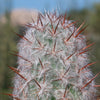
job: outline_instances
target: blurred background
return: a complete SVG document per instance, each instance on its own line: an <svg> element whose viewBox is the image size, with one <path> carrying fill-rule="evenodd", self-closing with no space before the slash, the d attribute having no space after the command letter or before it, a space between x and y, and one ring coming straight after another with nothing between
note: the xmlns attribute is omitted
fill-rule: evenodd
<svg viewBox="0 0 100 100"><path fill-rule="evenodd" d="M5 95L2 95L1 93L11 93L12 89L12 81L14 73L7 67L9 65L15 67L17 67L16 60L17 62L17 57L11 55L12 51L17 51L16 45L17 45L19 39L15 34L14 32L16 32L20 34L22 34L24 30L25 30L23 26L27 23L31 22L32 20L32 18L36 20L37 16L38 16L38 12L40 12L44 13L45 9L47 11L52 11L56 9L60 14L64 14L67 10L67 15L72 17L69 18L72 20L78 20L77 27L84 21L89 25L85 32L85 34L87 37L89 43L95 42L95 46L93 46L91 51L90 54L90 58L92 62L97 61L97 65L96 63L95 66L91 66L91 68L94 74L100 72L100 0L0 0L0 95L0 100L10 100L12 99ZM100 86L100 74L96 79L96 84L99 84ZM98 88L98 90L97 94L100 95L100 88Z"/></svg>

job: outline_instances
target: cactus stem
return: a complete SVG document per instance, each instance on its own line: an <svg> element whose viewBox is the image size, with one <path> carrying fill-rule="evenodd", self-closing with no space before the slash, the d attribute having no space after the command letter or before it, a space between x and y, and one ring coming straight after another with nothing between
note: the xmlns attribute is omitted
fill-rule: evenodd
<svg viewBox="0 0 100 100"><path fill-rule="evenodd" d="M55 11L54 14L50 13L45 13L44 17L40 12L38 16L36 23L33 19L33 23L26 25L27 30L25 32L24 36L20 36L22 35L16 33L21 39L18 44L18 47L19 53L14 52L14 54L12 55L18 56L18 67L17 69L10 66L9 67L10 69L16 73L16 75L14 79L14 87L13 92L16 96L22 100L73 100L95 100L96 94L97 89L94 87L100 87L100 85L95 85L94 79L99 75L99 73L94 76L93 75L91 71L88 67L96 63L96 62L91 63L88 57L88 53L87 52L92 48L88 48L95 44L93 43L88 43L87 44L85 35L81 34L85 30L87 26L84 26L85 22L81 23L81 24L77 29L75 24L79 21L74 21L70 20L70 15L66 20L67 14L66 12L65 15L59 15L58 17Z"/></svg>

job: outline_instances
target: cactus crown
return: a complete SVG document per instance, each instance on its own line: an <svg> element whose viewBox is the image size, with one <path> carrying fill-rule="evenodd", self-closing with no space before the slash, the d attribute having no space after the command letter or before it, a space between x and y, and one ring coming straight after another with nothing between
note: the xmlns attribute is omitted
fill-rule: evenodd
<svg viewBox="0 0 100 100"><path fill-rule="evenodd" d="M95 62L91 63L90 62L88 58L87 52L88 47L92 46L94 44L86 45L86 41L85 36L81 34L85 29L87 27L81 28L84 24L84 22L81 24L79 28L76 28L74 24L76 23L76 21L72 21L68 19L64 19L66 18L66 14L63 16L59 16L58 17L56 13L46 13L45 15L39 14L39 15L36 22L33 21L32 23L26 25L27 29L26 34L23 36L16 34L22 38L19 42L18 47L19 53L17 54L18 58L18 67L19 68L15 69L9 66L16 74L14 81L14 85L13 96L14 100L18 99L19 100L95 100L95 96L96 90L94 86L95 85L94 80L98 74L97 75L93 77L91 70L88 67L93 64L95 64Z"/></svg>

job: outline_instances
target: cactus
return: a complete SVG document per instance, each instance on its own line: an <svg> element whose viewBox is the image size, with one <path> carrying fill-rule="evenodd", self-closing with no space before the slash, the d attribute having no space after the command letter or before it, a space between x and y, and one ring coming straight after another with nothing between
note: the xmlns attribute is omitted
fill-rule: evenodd
<svg viewBox="0 0 100 100"><path fill-rule="evenodd" d="M86 44L86 38L85 36L81 34L85 29L86 27L82 28L84 24L84 21L77 29L75 26L76 21L71 21L73 20L66 19L66 13L63 17L63 15L56 16L58 15L55 13L45 13L43 16L40 12L36 22L33 19L33 22L29 24L25 25L27 29L24 36L20 36L22 35L15 33L21 38L18 44L18 48L19 52L18 54L14 54L18 56L18 67L16 68L9 66L9 68L13 70L16 74L14 79L13 100L96 100L96 91L94 79L98 76L99 73L94 76L89 68L92 65L96 63L96 62L91 63L88 56L87 52L89 47L93 45L94 43L87 45Z"/></svg>

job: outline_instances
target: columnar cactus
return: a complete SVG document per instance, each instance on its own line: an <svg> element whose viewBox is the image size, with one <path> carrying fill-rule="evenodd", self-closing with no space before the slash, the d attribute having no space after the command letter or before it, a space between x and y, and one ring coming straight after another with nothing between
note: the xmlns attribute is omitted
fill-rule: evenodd
<svg viewBox="0 0 100 100"><path fill-rule="evenodd" d="M84 22L81 24L79 28L75 28L75 23L78 21L72 21L68 19L64 19L66 18L66 13L63 17L62 15L58 16L57 15L56 13L46 13L45 15L39 14L37 21L26 25L27 29L24 36L22 36L18 34L17 35L22 38L18 43L18 47L19 53L14 55L18 55L18 65L17 69L14 68L9 66L9 68L13 70L16 74L14 81L14 85L13 96L14 100L96 100L96 92L94 80L98 75L99 73L94 76L89 68L92 64L95 64L95 62L91 63L88 57L87 50L88 52L88 47L92 46L93 44L86 45L86 40L85 36L81 34L85 29L87 27L81 28L84 24Z"/></svg>

